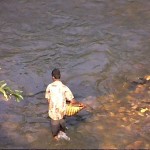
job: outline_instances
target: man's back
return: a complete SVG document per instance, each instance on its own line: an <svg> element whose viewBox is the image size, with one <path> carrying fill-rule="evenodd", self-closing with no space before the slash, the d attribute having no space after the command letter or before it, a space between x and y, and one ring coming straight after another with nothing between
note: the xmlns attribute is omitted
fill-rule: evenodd
<svg viewBox="0 0 150 150"><path fill-rule="evenodd" d="M45 97L49 99L50 99L49 106L49 115L52 119L57 120L62 119L65 114L66 108L66 99L68 100L72 100L74 97L72 93L68 87L64 85L61 81L54 81L53 83L49 84L46 90L46 94Z"/></svg>

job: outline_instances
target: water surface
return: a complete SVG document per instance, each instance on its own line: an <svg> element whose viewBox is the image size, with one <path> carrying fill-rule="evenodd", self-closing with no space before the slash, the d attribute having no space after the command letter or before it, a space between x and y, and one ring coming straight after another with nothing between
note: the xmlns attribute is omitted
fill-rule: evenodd
<svg viewBox="0 0 150 150"><path fill-rule="evenodd" d="M15 89L20 89L24 91L25 99L20 103L13 101L5 102L1 96L0 103L0 129L1 133L0 138L0 148L87 148L124 148L135 143L143 148L150 148L149 139L145 133L144 136L136 134L139 132L127 132L121 127L126 126L121 120L112 118L113 115L108 115L113 110L117 117L117 111L121 107L128 107L126 103L129 90L127 87L126 92L123 86L126 81L131 81L144 76L150 73L149 65L150 51L149 49L150 45L150 0L114 0L113 2L110 0L63 0L42 0L19 0L2 0L0 3L0 68L0 80L4 80ZM53 68L60 68L62 75L62 80L72 91L77 99L91 105L95 110L85 111L78 115L67 119L67 124L69 128L67 132L72 139L70 143L63 141L56 143L53 141L50 131L50 123L47 117L47 111L48 107L43 92L48 84L52 81L50 75ZM144 119L142 124L136 127L145 128L149 134L149 124L145 124ZM115 95L114 104L110 105L112 99L111 95ZM123 117L131 118L125 112ZM120 99L121 103L117 103ZM142 118L137 119L142 120Z"/></svg>

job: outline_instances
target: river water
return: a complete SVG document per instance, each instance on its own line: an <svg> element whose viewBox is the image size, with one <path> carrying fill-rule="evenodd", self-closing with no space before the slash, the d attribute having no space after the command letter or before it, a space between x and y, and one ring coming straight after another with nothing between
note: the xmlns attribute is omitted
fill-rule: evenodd
<svg viewBox="0 0 150 150"><path fill-rule="evenodd" d="M150 48L150 1L148 0L55 0L0 0L0 80L4 80L15 89L23 90L24 100L18 103L13 100L6 102L1 96L0 105L0 148L65 148L125 148L129 145L133 145L141 142L142 148L150 148L149 144L150 140L145 136L140 136L136 133L132 134L124 131L122 122L118 120L114 120L108 115L111 110L110 106L116 110L122 107L118 103L114 106L106 103L112 94L117 95L118 91L122 91L123 82L135 80L140 77L150 74ZM68 128L67 133L71 138L70 142L63 141L57 142L53 142L50 130L50 122L47 114L48 106L47 102L44 98L44 91L47 85L51 82L51 70L56 67L60 68L62 75L62 80L72 91L76 99L89 104L94 109L81 111L77 116L67 118L67 124ZM124 91L119 95L123 101ZM122 106L127 105L122 102ZM102 108L105 104L106 109ZM146 128L150 129L148 124ZM140 125L144 127L144 123Z"/></svg>

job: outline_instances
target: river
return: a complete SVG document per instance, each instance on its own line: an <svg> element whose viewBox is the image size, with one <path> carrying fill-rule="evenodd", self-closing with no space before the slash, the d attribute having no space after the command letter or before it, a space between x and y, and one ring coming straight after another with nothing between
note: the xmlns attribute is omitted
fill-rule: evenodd
<svg viewBox="0 0 150 150"><path fill-rule="evenodd" d="M141 118L149 119L149 114L143 116L139 116L138 120L141 124L137 128L147 129L147 133L138 135L138 131L133 133L129 128L127 133L124 128L130 120L125 112L123 117L129 120L125 124L117 118L113 119L115 111L126 106L127 96L130 91L128 88L124 89L124 82L136 80L140 77L150 74L150 33L150 0L51 0L0 0L0 80L4 80L15 89L23 90L24 100L18 103L13 100L5 102L1 95L0 102L0 148L44 148L49 149L56 148L60 149L74 148L78 149L105 148L128 148L135 145L141 148L150 148L148 135L150 135L150 126L144 122ZM50 130L50 122L47 114L48 106L47 102L44 97L44 92L48 84L52 82L51 77L51 70L58 67L62 73L62 80L72 91L76 99L84 103L88 103L94 109L81 111L77 116L67 118L67 124L68 128L67 133L71 138L70 142L63 141L57 142L53 142ZM117 96L116 100L113 96ZM150 95L147 95L148 100Z"/></svg>

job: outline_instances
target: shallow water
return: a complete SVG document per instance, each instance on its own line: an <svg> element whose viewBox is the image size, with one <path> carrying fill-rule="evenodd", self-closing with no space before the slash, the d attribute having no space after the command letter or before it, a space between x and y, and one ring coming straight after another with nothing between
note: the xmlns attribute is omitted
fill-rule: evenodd
<svg viewBox="0 0 150 150"><path fill-rule="evenodd" d="M125 94L122 88L124 82L131 81L144 76L150 73L149 65L150 51L150 37L149 33L150 29L150 0L113 0L113 4L111 0L71 0L67 0L63 1L59 0L51 1L53 0L29 0L8 0L0 2L0 69L0 80L4 80L15 89L20 89L24 91L24 101L17 103L14 101L5 102L1 96L0 103L0 129L1 133L0 138L0 148L87 148L124 148L135 140L143 142L142 148L149 148L149 139L141 136L139 140L134 133L132 136L121 128L116 128L123 123L119 120L113 120L108 114L110 110L109 105L102 100L98 102L97 98L105 96L106 100L110 94L119 95L118 100L122 99L122 107L127 104L123 102ZM50 129L49 118L47 118L47 111L48 107L43 92L50 81L51 83L51 70L56 67L59 67L62 73L62 80L72 91L77 99L89 104L93 107L92 111L82 111L81 114L67 119L67 124L69 128L67 132L72 139L70 143L63 141L56 143L52 140ZM115 102L112 108L117 109L120 107ZM105 104L105 109L102 108ZM141 127L144 127L144 122Z"/></svg>

